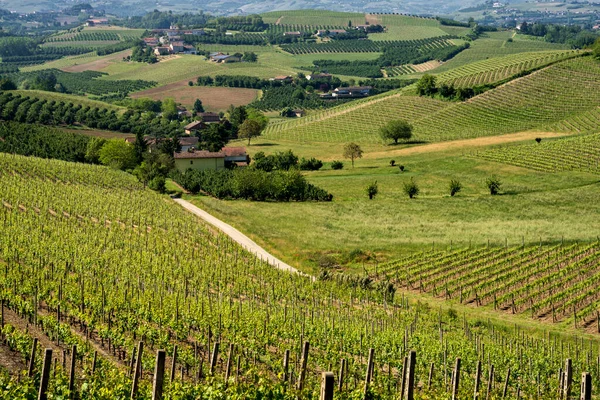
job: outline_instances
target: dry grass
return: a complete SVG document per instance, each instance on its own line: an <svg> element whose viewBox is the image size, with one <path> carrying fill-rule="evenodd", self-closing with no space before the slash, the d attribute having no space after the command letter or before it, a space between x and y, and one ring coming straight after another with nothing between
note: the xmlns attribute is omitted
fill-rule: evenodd
<svg viewBox="0 0 600 400"><path fill-rule="evenodd" d="M146 90L131 95L135 98L145 97L157 100L162 100L166 98L172 98L178 103L180 103L188 108L191 108L196 99L201 99L206 110L211 111L221 111L226 110L232 103L234 106L247 105L257 97L259 90L242 88L189 86L187 81L182 81L171 84Z"/></svg>

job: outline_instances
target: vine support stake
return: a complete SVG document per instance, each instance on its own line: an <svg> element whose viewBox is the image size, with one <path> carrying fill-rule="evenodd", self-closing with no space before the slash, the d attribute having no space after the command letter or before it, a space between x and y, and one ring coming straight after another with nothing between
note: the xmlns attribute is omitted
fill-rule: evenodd
<svg viewBox="0 0 600 400"><path fill-rule="evenodd" d="M227 385L231 372L232 356L233 358L234 348L234 344L230 342L226 367L225 378L225 385Z"/></svg>
<svg viewBox="0 0 600 400"><path fill-rule="evenodd" d="M414 351L410 351L408 358L407 381L405 393L404 399L408 400L414 400L414 383L415 379L416 359L416 351L412 350Z"/></svg>
<svg viewBox="0 0 600 400"><path fill-rule="evenodd" d="M143 341L140 341L138 345L137 355L135 365L135 369L133 375L133 379L131 395L131 400L135 400L137 396L138 387L139 383L139 379L141 378L141 370L143 350Z"/></svg>
<svg viewBox="0 0 600 400"><path fill-rule="evenodd" d="M308 341L306 341L303 345L302 351L301 362L298 380L297 385L297 390L300 391L303 389L304 380L306 375L307 364L309 351L309 346L310 346Z"/></svg>
<svg viewBox="0 0 600 400"><path fill-rule="evenodd" d="M458 398L458 392L460 380L460 378L461 358L457 358L455 364L454 373L453 371L452 388L452 400L457 400Z"/></svg>
<svg viewBox="0 0 600 400"><path fill-rule="evenodd" d="M35 366L35 358L38 341L38 338L34 338L33 340L30 357L29 362L28 373L28 377L33 377L34 370Z"/></svg>
<svg viewBox="0 0 600 400"><path fill-rule="evenodd" d="M345 367L346 363L346 359L344 358L341 360L339 374L338 391L342 392L343 388Z"/></svg>
<svg viewBox="0 0 600 400"><path fill-rule="evenodd" d="M474 400L478 400L479 398L479 391L481 375L481 361L478 361L477 363L475 380L474 395Z"/></svg>
<svg viewBox="0 0 600 400"><path fill-rule="evenodd" d="M581 393L580 400L591 400L592 398L592 378L590 374L591 373L585 372L582 374L581 389Z"/></svg>
<svg viewBox="0 0 600 400"><path fill-rule="evenodd" d="M570 359L566 359L565 364L564 374L563 389L564 394L563 397L566 400L570 400L573 375L572 368L572 360Z"/></svg>
<svg viewBox="0 0 600 400"><path fill-rule="evenodd" d="M428 389L431 389L432 381L433 380L434 368L435 363L432 362L430 365L430 368L428 380Z"/></svg>
<svg viewBox="0 0 600 400"><path fill-rule="evenodd" d="M175 344L174 347L173 352L171 369L170 374L170 382L174 382L176 374L177 353L178 349L178 345Z"/></svg>
<svg viewBox="0 0 600 400"><path fill-rule="evenodd" d="M320 396L320 400L333 400L334 396L334 374L331 372L323 372L322 375L321 389Z"/></svg>
<svg viewBox="0 0 600 400"><path fill-rule="evenodd" d="M165 350L158 350L157 352L153 384L152 400L162 400L163 394L164 375L165 369L166 354Z"/></svg>
<svg viewBox="0 0 600 400"><path fill-rule="evenodd" d="M77 350L76 345L73 345L72 348L71 361L70 366L69 387L70 397L74 399L75 377L75 373Z"/></svg>
<svg viewBox="0 0 600 400"><path fill-rule="evenodd" d="M44 355L42 371L40 383L38 396L38 400L47 400L47 390L49 381L51 365L52 361L52 348L47 348Z"/></svg>
<svg viewBox="0 0 600 400"><path fill-rule="evenodd" d="M506 398L508 391L509 382L510 378L510 372L511 372L510 368L508 368L504 386L503 391L502 397L503 399Z"/></svg>
<svg viewBox="0 0 600 400"><path fill-rule="evenodd" d="M288 378L289 370L289 364L290 350L288 349L286 350L285 350L283 362L283 382L287 382L289 377Z"/></svg>
<svg viewBox="0 0 600 400"><path fill-rule="evenodd" d="M211 356L210 362L209 373L211 375L213 375L216 367L219 349L219 342L215 342Z"/></svg>
<svg viewBox="0 0 600 400"><path fill-rule="evenodd" d="M489 400L491 396L491 392L493 388L494 374L494 364L490 365L487 388L485 400Z"/></svg>

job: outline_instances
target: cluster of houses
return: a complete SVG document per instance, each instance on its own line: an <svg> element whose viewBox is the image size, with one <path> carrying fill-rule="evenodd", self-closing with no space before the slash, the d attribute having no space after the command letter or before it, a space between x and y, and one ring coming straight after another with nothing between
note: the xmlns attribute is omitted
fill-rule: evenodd
<svg viewBox="0 0 600 400"><path fill-rule="evenodd" d="M362 98L370 96L373 90L373 86L352 86L350 87L341 87L334 89L334 91L330 93L326 93L319 95L323 99L343 99Z"/></svg>
<svg viewBox="0 0 600 400"><path fill-rule="evenodd" d="M186 45L183 39L184 36L201 36L205 34L204 29L181 30L171 26L171 29L165 30L156 29L152 31L153 36L147 37L143 39L146 46L154 49L154 54L157 56L164 56L172 54L197 54L195 47L190 45Z"/></svg>
<svg viewBox="0 0 600 400"><path fill-rule="evenodd" d="M102 18L92 17L86 20L86 26L91 27L100 26L104 26L108 25L109 21L108 18Z"/></svg>
<svg viewBox="0 0 600 400"><path fill-rule="evenodd" d="M347 28L349 29L336 29L326 30L320 29L313 35L320 38L327 37L333 37L342 34L346 34L350 29L367 31L370 25L357 25ZM291 31L287 32L283 32L283 36L292 37L301 37L305 35L305 32L299 31Z"/></svg>

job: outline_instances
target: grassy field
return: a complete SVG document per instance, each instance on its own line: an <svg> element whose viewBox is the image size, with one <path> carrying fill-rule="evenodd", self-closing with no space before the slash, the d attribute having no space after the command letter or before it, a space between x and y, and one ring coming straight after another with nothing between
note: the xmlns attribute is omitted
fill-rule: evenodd
<svg viewBox="0 0 600 400"><path fill-rule="evenodd" d="M256 99L260 92L259 90L242 88L214 87L200 87L198 86L190 87L187 81L185 81L167 85L138 92L131 96L134 98L147 97L156 100L163 100L166 98L172 98L178 103L180 103L191 110L196 99L201 99L204 107L206 111L217 112L224 111L232 104L235 106L246 105Z"/></svg>
<svg viewBox="0 0 600 400"><path fill-rule="evenodd" d="M377 23L386 27L387 32L369 35L370 39L375 40L414 40L448 35L448 33L441 29L439 22L433 19L422 18L397 15L374 15L370 14L371 23Z"/></svg>
<svg viewBox="0 0 600 400"><path fill-rule="evenodd" d="M541 236L544 240L595 238L600 225L600 204L594 200L599 188L597 175L575 172L550 174L463 156L470 149L467 144L458 150L359 160L353 170L347 160L343 171L333 171L327 166L321 171L307 174L311 182L330 191L334 196L333 203L257 203L242 201L221 201L201 196L193 199L197 204L234 225L285 260L295 265L314 265L323 254L332 254L341 261L347 259L350 253L359 249L374 257L368 263L382 262L408 252L437 244L440 248L452 242L456 245L472 243L521 243L524 237L526 242L538 242ZM502 196L489 196L484 181L494 173L503 181ZM402 191L403 184L413 178L420 187L421 194L411 201ZM459 179L465 187L455 198L448 195L448 184L451 179ZM364 187L377 180L380 193L373 201L368 201ZM389 159L395 159L397 165L405 165L405 172L401 173L398 168L389 166ZM280 147L258 146L260 150L270 152ZM292 147L301 156L303 147Z"/></svg>

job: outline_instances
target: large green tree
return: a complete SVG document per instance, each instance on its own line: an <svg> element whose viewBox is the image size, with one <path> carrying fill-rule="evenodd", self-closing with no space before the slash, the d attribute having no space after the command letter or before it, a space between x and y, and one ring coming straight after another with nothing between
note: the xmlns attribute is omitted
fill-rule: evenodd
<svg viewBox="0 0 600 400"><path fill-rule="evenodd" d="M437 91L436 84L436 77L429 74L425 74L417 83L417 93L421 96L430 96L434 95Z"/></svg>
<svg viewBox="0 0 600 400"><path fill-rule="evenodd" d="M380 129L380 135L384 141L389 140L393 140L396 145L399 140L409 140L412 136L413 128L411 124L404 120L392 120Z"/></svg>
<svg viewBox="0 0 600 400"><path fill-rule="evenodd" d="M136 154L133 146L121 139L111 139L106 142L99 152L99 161L104 165L106 165L116 169L127 170L135 168L137 161Z"/></svg>
<svg viewBox="0 0 600 400"><path fill-rule="evenodd" d="M240 126L238 132L238 137L243 139L248 138L248 145L250 145L252 137L260 136L263 130L260 123L255 120L251 119L246 119Z"/></svg>

